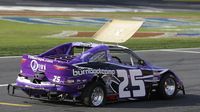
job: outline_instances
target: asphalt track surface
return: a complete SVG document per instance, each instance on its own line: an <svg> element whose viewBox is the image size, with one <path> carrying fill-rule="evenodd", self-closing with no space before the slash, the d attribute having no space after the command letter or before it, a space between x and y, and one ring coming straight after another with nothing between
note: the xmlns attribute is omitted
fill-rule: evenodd
<svg viewBox="0 0 200 112"><path fill-rule="evenodd" d="M186 95L184 96L180 93L175 99L167 100L160 100L155 98L151 100L141 101L136 101L120 102L112 104L108 104L103 107L95 108L90 107L86 107L80 104L75 104L66 102L58 103L46 102L28 99L14 97L7 95L7 90L4 84L12 83L15 81L17 74L19 70L19 66L20 58L0 58L0 112L57 112L115 112L156 112L154 111L161 112L198 112L200 109L200 48L198 49L192 49L172 50L150 51L143 51L137 52L137 54L152 63L156 65L166 67L171 69L176 72L184 83L186 91Z"/></svg>

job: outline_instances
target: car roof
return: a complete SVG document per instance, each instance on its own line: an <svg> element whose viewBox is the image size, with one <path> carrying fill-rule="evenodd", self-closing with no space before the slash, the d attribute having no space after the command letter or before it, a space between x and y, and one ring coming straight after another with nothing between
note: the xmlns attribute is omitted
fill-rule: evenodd
<svg viewBox="0 0 200 112"><path fill-rule="evenodd" d="M107 46L111 49L122 49L120 50L125 49L130 49L124 46L111 44L97 43L81 42L73 42L71 43L73 47L86 47L91 48L99 46Z"/></svg>

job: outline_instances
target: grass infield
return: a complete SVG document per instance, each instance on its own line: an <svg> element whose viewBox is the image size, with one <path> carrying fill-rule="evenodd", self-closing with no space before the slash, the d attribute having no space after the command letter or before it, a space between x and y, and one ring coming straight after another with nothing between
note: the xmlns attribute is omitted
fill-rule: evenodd
<svg viewBox="0 0 200 112"><path fill-rule="evenodd" d="M59 38L45 38L45 35L46 36L62 32L63 31L69 30L82 31L95 31L99 29L98 27L78 26L64 26L48 25L32 24L28 24L12 22L8 21L0 20L0 56L10 56L14 55L31 54L38 54L43 52L57 45L69 42L74 42L78 41L83 42L97 42L90 38L67 38L63 39ZM119 45L123 45L136 50L158 49L177 48L187 48L200 47L200 38L190 38L184 37L186 38L157 38L135 39L131 39L125 43ZM115 13L111 14L105 13L97 13L97 17L101 16L102 17L115 18L115 16L118 18L126 16L128 18L132 16L151 17L155 16L155 17L159 16L160 17L168 17L169 12L165 14L161 13L147 13L149 14L143 13ZM184 15L184 18L190 18L188 17L194 18L195 21L200 21L196 19L199 18L199 14L195 13L190 13L186 12L184 13L180 13L180 17L177 13L171 13L171 16L177 18L182 18ZM145 29L140 29L140 31L145 31Z"/></svg>

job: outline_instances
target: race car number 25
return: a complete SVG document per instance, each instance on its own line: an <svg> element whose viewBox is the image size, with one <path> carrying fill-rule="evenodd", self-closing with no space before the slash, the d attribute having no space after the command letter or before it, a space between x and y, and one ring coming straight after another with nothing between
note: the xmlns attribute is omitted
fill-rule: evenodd
<svg viewBox="0 0 200 112"><path fill-rule="evenodd" d="M135 77L138 76L142 76L142 74L141 70L137 69L133 70L117 70L117 77L122 78L123 78L123 79L119 85L119 97L122 98L138 97L142 97L146 95L145 87L144 82L143 80L139 80L137 79L136 81ZM129 88L131 88L135 86L139 86L139 89L135 90ZM130 74L130 78L128 78L129 76ZM128 73L129 71L129 75Z"/></svg>
<svg viewBox="0 0 200 112"><path fill-rule="evenodd" d="M60 82L61 77L59 76L54 76L53 80L51 81L58 83Z"/></svg>

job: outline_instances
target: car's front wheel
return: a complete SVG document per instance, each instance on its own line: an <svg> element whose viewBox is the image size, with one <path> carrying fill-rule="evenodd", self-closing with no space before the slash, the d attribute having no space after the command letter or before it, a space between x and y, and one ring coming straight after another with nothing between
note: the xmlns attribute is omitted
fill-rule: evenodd
<svg viewBox="0 0 200 112"><path fill-rule="evenodd" d="M82 101L85 105L90 106L99 107L97 106L102 106L105 102L105 94L106 96L104 86L101 82L95 82L91 84L86 87L84 93L83 91Z"/></svg>
<svg viewBox="0 0 200 112"><path fill-rule="evenodd" d="M172 75L168 75L168 74L162 78L159 85L159 94L160 94L162 98L167 99L174 98L172 97L176 96L177 92L177 85L175 77Z"/></svg>

